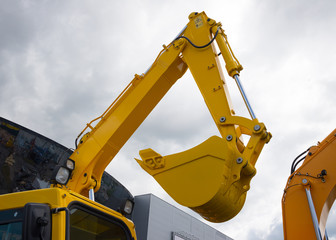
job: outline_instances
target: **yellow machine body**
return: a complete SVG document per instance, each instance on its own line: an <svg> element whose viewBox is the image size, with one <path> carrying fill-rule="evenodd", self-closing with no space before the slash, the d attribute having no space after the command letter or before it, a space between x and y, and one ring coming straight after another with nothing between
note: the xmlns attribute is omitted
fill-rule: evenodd
<svg viewBox="0 0 336 240"><path fill-rule="evenodd" d="M28 203L46 204L51 212L51 219L47 221L52 224L51 236L45 239L60 240L65 240L74 239L117 239L121 240L125 239L136 239L135 227L132 221L123 216L122 214L89 199L77 193L71 191L58 188L51 188L47 189L36 190L0 195L0 210L20 210ZM14 235L20 233L19 231L10 235L11 239L26 239L19 235ZM23 225L29 220L28 216L24 216ZM102 238L107 235L114 238ZM3 222L5 219L1 219ZM118 237L116 234L118 231Z"/></svg>

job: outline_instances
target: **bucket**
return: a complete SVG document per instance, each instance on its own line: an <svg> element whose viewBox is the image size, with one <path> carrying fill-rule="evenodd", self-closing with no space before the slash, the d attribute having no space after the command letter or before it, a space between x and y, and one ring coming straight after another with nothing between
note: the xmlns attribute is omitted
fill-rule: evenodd
<svg viewBox="0 0 336 240"><path fill-rule="evenodd" d="M166 156L162 156L151 149L148 149L140 151L141 160L136 159L142 168L150 174L175 201L184 206L188 207L199 214L205 219L212 222L223 222L229 220L239 213L244 204L247 192L251 178L255 175L256 170L247 160L243 160L242 155L233 144L217 136L212 136L204 142L193 148L183 152Z"/></svg>

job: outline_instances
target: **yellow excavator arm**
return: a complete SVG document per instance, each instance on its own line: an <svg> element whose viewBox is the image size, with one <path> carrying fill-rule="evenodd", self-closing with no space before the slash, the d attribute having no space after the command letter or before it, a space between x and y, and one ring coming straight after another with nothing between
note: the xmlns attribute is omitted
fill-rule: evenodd
<svg viewBox="0 0 336 240"><path fill-rule="evenodd" d="M223 222L235 216L242 208L251 179L256 173L255 164L264 144L270 140L271 134L267 132L264 124L258 121L248 101L239 79L239 73L243 68L234 56L220 23L209 18L204 12L190 14L188 24L173 42L163 48L149 70L141 75L137 75L113 103L101 116L89 123L78 137L79 142L70 158L74 163L72 175L70 181L66 183L66 187L85 196L99 189L102 175L106 167L126 142L175 82L189 69L195 80L220 133L221 137L215 136L211 137L199 146L184 152L167 156L163 156L150 149L140 151L141 160L137 160L141 167L154 177L173 199L179 203L192 209L208 220L214 222ZM228 74L236 80L252 119L235 115L219 61L220 56L224 58ZM241 135L249 135L249 141L244 145ZM99 120L96 126L92 123Z"/></svg>

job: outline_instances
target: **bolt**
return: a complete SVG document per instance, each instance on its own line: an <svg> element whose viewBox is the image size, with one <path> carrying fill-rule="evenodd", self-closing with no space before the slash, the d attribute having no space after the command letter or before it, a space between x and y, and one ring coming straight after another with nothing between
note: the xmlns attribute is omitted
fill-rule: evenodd
<svg viewBox="0 0 336 240"><path fill-rule="evenodd" d="M307 184L308 182L308 180L304 178L302 181L303 184Z"/></svg>
<svg viewBox="0 0 336 240"><path fill-rule="evenodd" d="M238 157L236 161L239 165L240 164L244 161L243 160L240 156L239 159Z"/></svg>
<svg viewBox="0 0 336 240"><path fill-rule="evenodd" d="M260 125L255 125L254 128L255 131L259 131L261 129Z"/></svg>
<svg viewBox="0 0 336 240"><path fill-rule="evenodd" d="M225 117L221 117L220 120L221 124L222 123L226 121L226 118Z"/></svg>
<svg viewBox="0 0 336 240"><path fill-rule="evenodd" d="M231 141L233 139L232 135L227 135L227 138L226 136L227 141Z"/></svg>

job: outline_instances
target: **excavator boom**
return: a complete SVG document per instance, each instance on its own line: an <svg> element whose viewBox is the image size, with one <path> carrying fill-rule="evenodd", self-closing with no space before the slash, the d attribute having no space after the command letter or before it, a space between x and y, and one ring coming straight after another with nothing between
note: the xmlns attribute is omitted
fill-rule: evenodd
<svg viewBox="0 0 336 240"><path fill-rule="evenodd" d="M287 182L282 199L283 223L284 233L285 239L316 239L320 240L327 239L326 224L329 212L336 198L336 128L321 142L316 146L311 147L305 152L306 156L294 162L292 168L292 172ZM302 164L296 171L295 168L301 159Z"/></svg>

